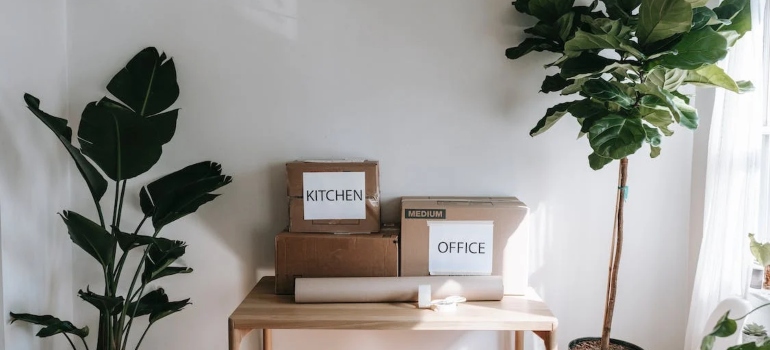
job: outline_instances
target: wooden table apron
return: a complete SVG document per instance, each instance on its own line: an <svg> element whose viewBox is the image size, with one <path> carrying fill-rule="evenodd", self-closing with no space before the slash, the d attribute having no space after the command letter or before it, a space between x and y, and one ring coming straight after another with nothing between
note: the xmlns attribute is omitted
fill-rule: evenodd
<svg viewBox="0 0 770 350"><path fill-rule="evenodd" d="M229 350L239 350L242 339L252 330L259 329L263 331L263 350L273 350L271 329L321 329L354 330L483 330L512 331L515 335L515 350L523 350L523 335L525 331L532 331L544 341L547 350L557 350L556 333L558 322L544 302L531 289L525 296L506 296L500 301L459 303L457 311L450 313L441 313L430 310L417 309L414 303L370 303L316 304L298 304L293 301L293 296L274 294L275 277L263 277L228 319Z"/></svg>

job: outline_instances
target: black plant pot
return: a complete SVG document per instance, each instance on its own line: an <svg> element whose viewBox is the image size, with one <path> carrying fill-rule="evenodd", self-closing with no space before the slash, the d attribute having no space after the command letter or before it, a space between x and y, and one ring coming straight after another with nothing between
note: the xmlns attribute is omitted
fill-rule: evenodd
<svg viewBox="0 0 770 350"><path fill-rule="evenodd" d="M619 345L623 347L627 350L644 350L638 346L624 341L610 338L610 344L614 344ZM584 338L579 338L574 340L569 343L568 348L569 350L573 350L575 346L581 343L589 341L600 341L602 338L590 337L586 337Z"/></svg>

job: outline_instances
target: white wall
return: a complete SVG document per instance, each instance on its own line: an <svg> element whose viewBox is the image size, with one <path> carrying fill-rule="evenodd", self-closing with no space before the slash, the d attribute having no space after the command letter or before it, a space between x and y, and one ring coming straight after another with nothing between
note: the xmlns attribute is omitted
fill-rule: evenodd
<svg viewBox="0 0 770 350"><path fill-rule="evenodd" d="M65 349L70 347L61 336L42 340L33 337L39 328L21 323L6 325L9 311L43 314L52 314L65 319L71 319L73 301L70 242L63 223L56 213L68 207L70 198L69 157L55 136L33 115L27 110L22 97L25 91L41 98L43 108L52 114L64 117L67 103L66 63L66 21L64 0L31 1L25 0L7 0L0 3L0 70L3 74L0 82L0 200L0 256L2 263L1 304L2 317L0 349Z"/></svg>
<svg viewBox="0 0 770 350"><path fill-rule="evenodd" d="M522 39L521 30L533 22L515 13L509 0L396 0L166 0L101 1L69 0L67 4L69 111L75 120L86 103L101 97L110 78L134 53L151 44L175 57L182 92L178 104L182 109L176 138L164 148L165 156L150 174L134 182L125 223L136 219L136 185L201 159L218 160L235 179L219 199L192 217L171 226L164 235L189 241L187 262L196 269L192 275L168 278L163 284L172 298L192 297L194 306L161 322L148 335L145 348L222 349L226 343L225 320L258 278L273 270L273 235L287 223L283 162L299 158L362 157L380 160L385 219L395 220L399 195L517 195L532 207L534 224L532 240L532 282L560 319L560 346L577 337L598 335L600 331L616 179L615 166L594 173L585 160L590 151L585 140L575 141L578 126L569 119L533 140L526 133L557 98L537 93L548 54L536 54L518 61L507 61L502 52ZM682 346L689 297L687 279L692 135L683 129L665 142L661 159L649 160L643 153L631 159L627 228L614 335L649 349L676 349ZM3 218L14 218L3 226L5 307L34 305L46 310L52 309L33 298L10 300L9 271L20 275L40 266L31 264L10 268L7 246L30 247L30 233L67 235L52 214L62 207L62 197L40 204L34 195L59 186L66 156L33 119L24 117L19 91L36 91L49 109L62 111L65 95L63 32L55 32L43 43L17 39L16 46L28 45L27 51L10 50L15 84L3 88L2 120L3 163L0 190L13 203L12 210L3 201ZM285 331L276 333L276 349L322 348L331 349L479 349L492 347L501 340L487 332L449 333L439 343L434 333L394 332L337 332ZM81 179L72 177L74 208L90 209ZM93 277L76 274L69 292L98 282L98 269ZM21 21L35 16L8 15L11 28L44 29ZM78 302L75 307L79 321L93 318L93 310ZM76 251L76 269L93 269L93 261ZM22 149L33 136L39 145L34 154ZM26 230L10 243L8 226ZM14 1L12 9L33 9L35 5ZM62 19L54 18L47 25L64 26ZM52 15L62 4L42 12Z"/></svg>

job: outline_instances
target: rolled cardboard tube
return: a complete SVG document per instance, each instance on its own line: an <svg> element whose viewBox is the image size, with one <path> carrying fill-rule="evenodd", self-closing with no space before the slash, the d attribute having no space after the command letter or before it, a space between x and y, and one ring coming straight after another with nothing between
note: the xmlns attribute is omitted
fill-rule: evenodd
<svg viewBox="0 0 770 350"><path fill-rule="evenodd" d="M296 278L295 283L295 303L356 303L379 302L418 302L418 289L420 285L431 285L432 299L441 299L456 295L464 297L469 301L484 301L501 300L503 296L503 281L501 276L426 276L422 277L355 277L333 278Z"/></svg>

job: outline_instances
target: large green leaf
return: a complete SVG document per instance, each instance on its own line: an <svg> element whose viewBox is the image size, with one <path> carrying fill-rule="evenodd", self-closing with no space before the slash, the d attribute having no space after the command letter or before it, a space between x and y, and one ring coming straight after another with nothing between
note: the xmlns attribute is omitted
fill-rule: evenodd
<svg viewBox="0 0 770 350"><path fill-rule="evenodd" d="M524 32L525 33L540 37L548 40L554 42L560 40L558 30L553 24L540 21L532 27L525 29Z"/></svg>
<svg viewBox="0 0 770 350"><path fill-rule="evenodd" d="M674 132L670 129L670 125L674 123L674 119L671 114L670 110L664 107L663 109L659 108L652 108L640 106L639 111L641 116L643 120L658 128L665 136L671 136Z"/></svg>
<svg viewBox="0 0 770 350"><path fill-rule="evenodd" d="M560 74L566 78L572 78L584 74L593 74L600 73L607 67L615 63L619 63L618 61L600 56L596 54L588 52L584 52L577 57L575 57L566 59L561 65L561 69Z"/></svg>
<svg viewBox="0 0 770 350"><path fill-rule="evenodd" d="M639 44L645 46L671 37L677 34L686 32L690 29L692 21L692 7L686 0L642 0L639 13L639 20L636 35L639 40Z"/></svg>
<svg viewBox="0 0 770 350"><path fill-rule="evenodd" d="M719 87L738 93L746 92L747 90L743 89L726 73L719 66L711 64L713 65L707 65L696 70L688 71L684 81L685 83L689 83L697 85Z"/></svg>
<svg viewBox="0 0 770 350"><path fill-rule="evenodd" d="M684 82L687 75L687 71L679 69L667 69L660 67L655 69L648 74L646 84L650 84L655 85L670 91L675 90Z"/></svg>
<svg viewBox="0 0 770 350"><path fill-rule="evenodd" d="M126 233L121 231L114 227L113 227L112 231L117 240L118 244L123 251L128 251L134 248L151 244L157 239L153 237L137 234Z"/></svg>
<svg viewBox="0 0 770 350"><path fill-rule="evenodd" d="M694 130L698 128L699 122L699 118L697 113L697 109L691 106L684 101L678 98L674 97L672 100L677 108L681 111L682 117L679 122L679 124L689 129Z"/></svg>
<svg viewBox="0 0 770 350"><path fill-rule="evenodd" d="M738 39L739 39L747 32L751 30L751 11L750 0L725 0L717 7L713 10L717 14L718 18L729 21L729 23L714 24L713 28L727 38L728 46L732 47Z"/></svg>
<svg viewBox="0 0 770 350"><path fill-rule="evenodd" d="M606 165L612 162L615 159L603 157L595 153L591 153L588 157L589 162L589 166L594 170L598 170L602 168Z"/></svg>
<svg viewBox="0 0 770 350"><path fill-rule="evenodd" d="M607 11L611 18L616 19L627 19L632 17L632 13L636 8L640 6L642 0L603 0Z"/></svg>
<svg viewBox="0 0 770 350"><path fill-rule="evenodd" d="M678 43L673 48L679 53L676 55L666 55L656 60L656 63L669 68L679 68L689 70L697 69L706 65L715 63L723 59L727 53L727 40L722 36L709 27L705 27L699 30L686 33Z"/></svg>
<svg viewBox="0 0 770 350"><path fill-rule="evenodd" d="M72 211L64 211L61 216L67 226L70 237L72 241L95 259L105 268L109 267L113 262L117 243L115 237L111 235L99 225L77 213Z"/></svg>
<svg viewBox="0 0 770 350"><path fill-rule="evenodd" d="M577 78L575 79L570 79L567 81L572 81L572 83L564 88L561 92L560 95L568 95L580 92L582 90L582 86L585 82L589 80L588 78Z"/></svg>
<svg viewBox="0 0 770 350"><path fill-rule="evenodd" d="M547 39L537 38L525 38L518 46L506 49L505 54L507 58L512 59L517 59L533 51L537 51L539 52L546 51L557 52L561 51L558 45L557 45L552 41Z"/></svg>
<svg viewBox="0 0 770 350"><path fill-rule="evenodd" d="M635 103L634 99L619 88L609 82L602 79L593 79L584 83L582 90L586 95L599 100L609 102L613 102L624 108L629 108Z"/></svg>
<svg viewBox="0 0 770 350"><path fill-rule="evenodd" d="M677 123L680 123L685 117L675 101L676 96L658 86L648 85L639 85L635 88L645 95L640 100L641 105L650 108L666 107L670 111L672 116Z"/></svg>
<svg viewBox="0 0 770 350"><path fill-rule="evenodd" d="M635 43L630 40L630 36L631 28L624 26L619 20L600 19L591 21L592 32L578 30L573 38L566 42L564 46L564 53L571 57L576 57L582 52L587 50L610 49L622 51L629 53L638 59L644 58L644 54L637 48Z"/></svg>
<svg viewBox="0 0 770 350"><path fill-rule="evenodd" d="M541 134L546 131L552 126L566 114L568 109L576 101L570 101L557 104L552 107L548 108L545 114L537 123L535 127L531 130L529 134L533 137Z"/></svg>
<svg viewBox="0 0 770 350"><path fill-rule="evenodd" d="M205 161L189 166L154 181L140 190L140 204L145 215L152 216L153 224L157 229L195 211L202 205L216 198L217 195L209 193L230 183L233 178L221 174L221 166L217 163Z"/></svg>
<svg viewBox="0 0 770 350"><path fill-rule="evenodd" d="M610 114L594 123L590 129L588 135L590 144L596 154L604 158L621 159L634 153L641 148L646 136L644 128L640 118L625 117L617 114Z"/></svg>
<svg viewBox="0 0 770 350"><path fill-rule="evenodd" d="M71 144L72 131L65 119L55 117L44 112L39 108L40 102L37 98L29 94L25 94L24 99L30 111L54 132L65 147L75 163L77 168L85 181L95 202L98 203L105 193L108 185L106 181L96 168L84 157L80 150Z"/></svg>
<svg viewBox="0 0 770 350"><path fill-rule="evenodd" d="M750 242L750 250L753 256L757 262L763 266L767 266L770 265L770 242L762 243L757 242L755 238L754 234L749 234Z"/></svg>
<svg viewBox="0 0 770 350"><path fill-rule="evenodd" d="M70 322L61 320L53 316L49 315L17 314L12 312L10 314L10 322L20 321L38 325L45 326L36 335L39 337L47 337L61 333L67 333L75 335L81 338L85 338L89 333L88 326L80 328L75 326Z"/></svg>
<svg viewBox="0 0 770 350"><path fill-rule="evenodd" d="M139 115L145 117L159 113L170 107L177 100L179 93L179 87L176 80L176 72L173 59L167 59L165 53L159 54L156 48L148 47L133 57L121 71L114 76L107 86L108 91L128 106Z"/></svg>
<svg viewBox="0 0 770 350"><path fill-rule="evenodd" d="M596 121L611 113L602 103L593 102L590 98L578 101L571 106L568 110L571 115L581 121L581 133L587 133Z"/></svg>
<svg viewBox="0 0 770 350"><path fill-rule="evenodd" d="M575 0L528 0L527 3L529 13L541 20L548 22L553 22L563 15L567 13L571 10Z"/></svg>
<svg viewBox="0 0 770 350"><path fill-rule="evenodd" d="M660 145L662 137L661 132L657 128L653 127L643 124L643 126L645 133L645 141L651 145L651 146L656 147Z"/></svg>
<svg viewBox="0 0 770 350"><path fill-rule="evenodd" d="M186 245L183 241L174 241L162 239L156 239L148 248L147 255L145 259L145 268L142 277L142 282L145 284L162 277L176 274L192 272L192 269L184 267L171 267L169 266L185 253Z"/></svg>
<svg viewBox="0 0 770 350"><path fill-rule="evenodd" d="M706 7L698 7L693 9L693 21L691 30L698 30L708 25L723 24L730 24L732 21L725 19L719 19L718 15L712 10Z"/></svg>
<svg viewBox="0 0 770 350"><path fill-rule="evenodd" d="M540 92L548 93L551 92L560 91L575 82L571 79L569 80L564 78L558 74L554 75L550 75L546 77L541 85L541 89Z"/></svg>
<svg viewBox="0 0 770 350"><path fill-rule="evenodd" d="M116 315L122 310L124 299L122 296L117 297L105 296L94 293L87 289L86 293L79 289L78 294L80 298L99 309L101 314L106 315Z"/></svg>
<svg viewBox="0 0 770 350"><path fill-rule="evenodd" d="M163 289L159 288L144 295L138 301L130 303L128 308L129 314L134 317L138 317L146 315L150 315L150 323L153 323L164 317L179 311L185 306L190 304L188 299L170 302L168 297Z"/></svg>
<svg viewBox="0 0 770 350"><path fill-rule="evenodd" d="M163 143L158 131L159 123L152 123L149 118L143 118L120 104L105 98L97 103L93 102L88 104L83 112L78 134L84 154L95 161L108 177L116 181L133 178L149 170L160 158Z"/></svg>

